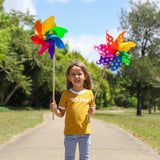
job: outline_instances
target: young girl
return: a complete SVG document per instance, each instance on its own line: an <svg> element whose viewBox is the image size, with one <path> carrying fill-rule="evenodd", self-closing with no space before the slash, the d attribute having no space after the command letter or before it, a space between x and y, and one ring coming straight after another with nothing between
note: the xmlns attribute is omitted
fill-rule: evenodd
<svg viewBox="0 0 160 160"><path fill-rule="evenodd" d="M78 142L79 146L79 150L80 160L88 160L89 158L90 140L91 129L90 131L90 120L88 116L89 115L91 115L95 113L95 104L94 102L92 107L91 104L94 97L92 91L91 92L92 87L92 83L91 76L87 68L83 63L79 62L78 62L71 63L66 72L67 84L66 82L67 89L68 90L64 91L61 97L58 108L57 110L57 106L56 102L53 102L50 106L51 111L55 111L53 112L59 117L63 117L66 111L65 122L65 127L64 132L65 138L64 142L65 148L65 160L74 160L75 158L76 145Z"/></svg>

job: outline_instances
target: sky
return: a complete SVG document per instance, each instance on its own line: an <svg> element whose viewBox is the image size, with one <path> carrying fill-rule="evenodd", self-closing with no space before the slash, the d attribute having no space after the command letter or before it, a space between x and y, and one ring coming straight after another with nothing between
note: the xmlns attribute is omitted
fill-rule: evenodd
<svg viewBox="0 0 160 160"><path fill-rule="evenodd" d="M68 43L70 51L74 50L80 52L89 62L93 61L95 62L99 59L99 55L94 50L94 45L106 44L105 38L106 30L115 38L123 31L117 29L120 27L120 13L122 8L128 11L129 7L129 0L13 0L5 0L4 5L5 11L8 12L12 9L18 10L24 12L28 9L30 13L36 16L36 20L41 19L41 23L51 16L55 16L55 22L57 26L65 28L69 31L65 35L63 39L62 39L64 43ZM156 0L149 0L152 1L158 1ZM146 1L142 0L140 1ZM138 0L133 0L136 1Z"/></svg>

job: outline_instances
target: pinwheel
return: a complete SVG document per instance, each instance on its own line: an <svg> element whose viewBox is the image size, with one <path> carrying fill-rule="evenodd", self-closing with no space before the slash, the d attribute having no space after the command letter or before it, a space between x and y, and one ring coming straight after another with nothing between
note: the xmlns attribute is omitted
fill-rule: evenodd
<svg viewBox="0 0 160 160"><path fill-rule="evenodd" d="M48 49L49 55L50 53L50 58L53 59L53 102L55 98L55 76L54 78L55 72L55 62L54 60L55 46L57 46L57 48L61 48L65 49L65 46L62 40L60 39L64 37L64 34L68 32L67 29L61 27L57 27L55 22L54 21L55 16L52 16L50 17L42 23L38 20L35 23L35 32L36 36L32 36L31 38L35 45L41 45L41 48L39 52L38 53L39 55L42 54ZM54 118L54 112L53 114L53 120Z"/></svg>
<svg viewBox="0 0 160 160"><path fill-rule="evenodd" d="M95 93L94 98L91 105L92 106L94 102L101 84L102 80L108 65L111 65L111 71L116 71L122 64L123 63L127 66L131 65L130 64L130 55L129 55L125 52L127 52L131 49L130 48L137 46L136 45L135 43L130 41L128 42L123 42L124 40L124 33L125 35L126 31L124 31L119 35L115 41L113 41L113 37L110 35L109 34L107 30L106 35L106 44L102 44L98 46L94 46L95 51L96 51L101 55L99 60L96 62L98 65L103 64L101 65L105 65L105 67L100 79L100 80Z"/></svg>
<svg viewBox="0 0 160 160"><path fill-rule="evenodd" d="M136 45L135 43L130 41L128 42L123 42L124 40L124 35L126 32L127 31L122 32L117 38L114 42L113 39L113 37L109 35L108 30L106 33L106 40L107 44L102 44L98 46L94 46L94 49L101 55L100 59L96 62L99 66L100 64L107 65L111 65L111 71L116 71L122 64L123 63L127 66L131 65L130 64L130 55L129 55L125 52L127 52L131 49L130 48L137 46Z"/></svg>
<svg viewBox="0 0 160 160"><path fill-rule="evenodd" d="M57 27L54 21L54 16L52 16L50 17L42 23L38 20L36 21L35 26L35 32L36 36L32 36L31 38L35 45L41 45L41 49L38 53L38 54L42 54L48 49L50 56L52 60L54 55L55 50L55 46L56 44L57 48L61 48L65 49L65 46L63 42L60 38L63 38L65 33L69 32L67 30L67 29L61 27Z"/></svg>

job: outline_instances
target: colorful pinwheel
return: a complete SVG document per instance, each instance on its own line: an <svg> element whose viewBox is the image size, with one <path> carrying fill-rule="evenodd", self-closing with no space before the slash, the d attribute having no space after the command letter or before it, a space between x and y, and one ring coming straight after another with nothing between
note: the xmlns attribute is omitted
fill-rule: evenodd
<svg viewBox="0 0 160 160"><path fill-rule="evenodd" d="M57 27L54 21L54 16L52 16L50 17L42 23L38 20L36 21L35 26L35 32L36 36L32 36L31 38L35 45L41 45L41 49L38 53L38 54L42 54L48 49L50 56L52 60L54 55L55 50L55 46L56 44L57 48L61 48L65 49L65 46L63 42L60 38L63 38L65 33L69 32L67 30L67 29L59 27Z"/></svg>
<svg viewBox="0 0 160 160"><path fill-rule="evenodd" d="M127 52L131 49L130 48L137 46L136 45L135 43L130 41L128 42L123 42L124 40L124 35L126 32L127 31L122 32L117 38L114 42L113 39L113 37L109 35L108 30L106 33L106 43L108 44L102 44L98 46L94 46L94 49L101 55L100 59L96 62L99 66L100 64L107 65L111 65L111 71L114 71L118 69L122 64L123 63L125 63L126 66L129 66L130 64L130 55L129 55L125 52Z"/></svg>
<svg viewBox="0 0 160 160"><path fill-rule="evenodd" d="M50 17L42 23L38 20L36 21L35 26L35 32L36 36L32 36L31 38L35 45L41 45L41 50L37 53L39 54L43 54L48 48L48 51L50 55L51 59L53 59L53 102L55 98L55 58L53 58L54 56L55 50L55 46L56 44L57 48L61 48L65 49L65 46L63 42L60 38L63 38L65 33L69 32L67 30L67 29L59 27L57 27L54 21L55 16L52 16ZM54 118L54 111L53 113L53 120Z"/></svg>

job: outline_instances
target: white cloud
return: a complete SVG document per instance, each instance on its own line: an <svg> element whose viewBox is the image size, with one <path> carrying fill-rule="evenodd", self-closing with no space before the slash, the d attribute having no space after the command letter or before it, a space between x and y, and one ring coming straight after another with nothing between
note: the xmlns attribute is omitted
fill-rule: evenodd
<svg viewBox="0 0 160 160"><path fill-rule="evenodd" d="M30 12L30 14L36 15L36 10L33 4L32 0L5 0L4 3L4 7L6 12L8 12L12 9L21 11L22 12L26 12L27 10L27 8Z"/></svg>
<svg viewBox="0 0 160 160"><path fill-rule="evenodd" d="M46 2L53 3L53 2L66 3L70 2L70 0L46 0Z"/></svg>
<svg viewBox="0 0 160 160"><path fill-rule="evenodd" d="M63 41L68 43L69 44L69 48L71 52L72 51L74 50L80 52L83 56L84 58L88 60L88 62L94 61L95 62L99 59L100 55L94 50L94 45L106 44L106 33L105 31L103 35L95 36L97 35L84 35L76 36L70 35L68 34L66 38L65 37ZM114 30L109 31L110 35L111 35L115 38L114 39L118 36L120 32L116 29L112 29Z"/></svg>

